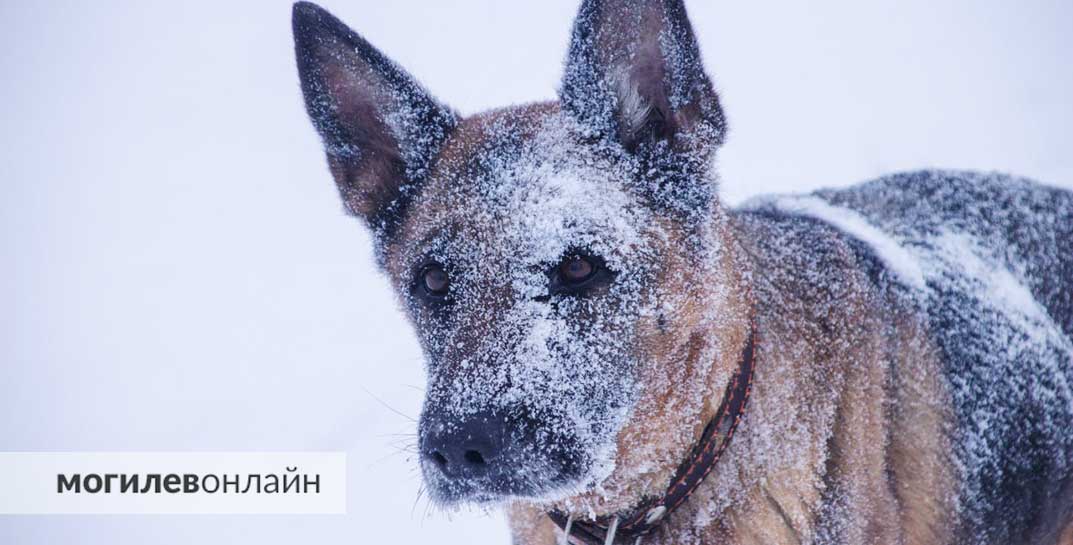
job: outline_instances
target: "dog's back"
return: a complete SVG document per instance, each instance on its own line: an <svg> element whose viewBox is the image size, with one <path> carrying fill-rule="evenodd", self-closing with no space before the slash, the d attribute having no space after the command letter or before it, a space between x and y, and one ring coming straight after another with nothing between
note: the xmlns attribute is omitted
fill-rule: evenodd
<svg viewBox="0 0 1073 545"><path fill-rule="evenodd" d="M971 543L1053 543L1069 520L1073 490L1073 313L1073 193L1006 176L958 172L923 171L892 176L847 189L821 191L809 196L774 198L745 207L821 219L846 234L877 286L917 309L941 355L951 407L954 466L958 479L958 509L962 535Z"/></svg>

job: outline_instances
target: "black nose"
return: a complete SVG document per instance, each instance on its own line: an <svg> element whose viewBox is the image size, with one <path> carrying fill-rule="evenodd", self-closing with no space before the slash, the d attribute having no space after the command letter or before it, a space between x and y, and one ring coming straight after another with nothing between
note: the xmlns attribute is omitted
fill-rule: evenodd
<svg viewBox="0 0 1073 545"><path fill-rule="evenodd" d="M490 413L478 413L462 419L452 420L439 420L430 422L424 437L422 453L426 460L445 477L451 480L471 479L492 476L502 469L503 452L509 440L510 430L506 419Z"/></svg>
<svg viewBox="0 0 1073 545"><path fill-rule="evenodd" d="M433 409L427 404L420 423L422 467L430 495L438 501L452 502L470 499L487 500L509 496L524 496L535 495L578 479L588 462L575 436L563 433L562 419L555 419L551 422L533 419L528 411L519 406L498 412L480 411L463 416Z"/></svg>

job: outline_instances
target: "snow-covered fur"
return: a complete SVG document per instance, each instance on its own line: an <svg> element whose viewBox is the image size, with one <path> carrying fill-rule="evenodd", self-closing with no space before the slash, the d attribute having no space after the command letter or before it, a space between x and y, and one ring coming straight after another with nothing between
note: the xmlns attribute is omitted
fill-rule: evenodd
<svg viewBox="0 0 1073 545"><path fill-rule="evenodd" d="M721 207L711 160L726 134L725 119L680 0L584 0L574 28L559 100L462 117L433 99L416 81L338 20L310 3L295 4L294 27L299 72L308 111L325 144L329 165L348 210L374 230L377 256L424 348L429 385L419 427L422 472L429 494L443 506L471 503L507 506L516 543L549 545L563 536L546 514L550 508L581 518L628 512L649 497L659 496L712 417L754 324L758 337L754 389L744 420L727 452L700 487L644 543L920 543L1073 543L1073 194L1005 176L933 171L899 175L844 190L754 200L736 211Z"/></svg>
<svg viewBox="0 0 1073 545"><path fill-rule="evenodd" d="M850 249L854 267L867 275L869 288L883 301L885 328L897 336L898 313L905 312L926 331L921 337L940 362L932 372L937 373L942 396L916 399L889 399L900 387L915 388L912 382L932 380L885 365L894 383L883 396L892 426L915 426L914 419L897 422L910 405L941 404L948 420L940 428L951 450L948 455L953 487L948 498L954 535L966 543L1054 543L1063 524L1068 524L1073 498L1073 299L1073 194L1010 176L967 172L923 171L896 175L844 190L828 190L805 196L759 198L747 203L739 214L743 224L782 225L805 225L819 231L831 231ZM897 446L896 427L890 437L872 448ZM888 345L886 360L898 362L898 351ZM919 444L909 444L907 456L916 456ZM836 297L822 304L839 304ZM900 484L895 472L891 485ZM802 269L814 272L815 263Z"/></svg>

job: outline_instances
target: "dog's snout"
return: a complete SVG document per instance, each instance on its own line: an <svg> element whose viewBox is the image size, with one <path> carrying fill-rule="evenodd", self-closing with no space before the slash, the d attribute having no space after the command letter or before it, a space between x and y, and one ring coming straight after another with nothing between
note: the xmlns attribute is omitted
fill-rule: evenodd
<svg viewBox="0 0 1073 545"><path fill-rule="evenodd" d="M562 427L533 419L525 408L513 407L506 410L477 412L462 416L434 410L426 410L422 417L420 450L423 470L432 496L441 501L472 499L480 501L512 495L532 495L577 478L583 469L584 460L573 437L558 432Z"/></svg>
<svg viewBox="0 0 1073 545"><path fill-rule="evenodd" d="M501 466L503 450L509 442L510 429L506 420L490 413L479 413L463 420L455 421L442 421L433 423L426 436L423 454L426 460L448 479L461 479L486 477L495 473Z"/></svg>

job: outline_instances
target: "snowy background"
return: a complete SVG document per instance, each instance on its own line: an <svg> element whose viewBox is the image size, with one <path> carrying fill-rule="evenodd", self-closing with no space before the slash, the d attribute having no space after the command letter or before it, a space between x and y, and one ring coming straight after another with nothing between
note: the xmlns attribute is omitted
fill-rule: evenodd
<svg viewBox="0 0 1073 545"><path fill-rule="evenodd" d="M358 222L344 216L315 135L302 108L295 72L287 2L2 2L0 46L0 392L0 450L349 450L349 514L345 516L105 516L0 518L0 543L506 543L506 525L497 514L427 514L426 502L415 503L419 481L415 463L403 452L419 408L423 378L417 346L372 262L369 240ZM732 128L719 160L725 200L733 204L752 194L851 184L894 170L931 166L1004 170L1073 189L1073 3L1062 1L718 2L686 1ZM576 1L325 1L328 7L462 112L553 97Z"/></svg>

